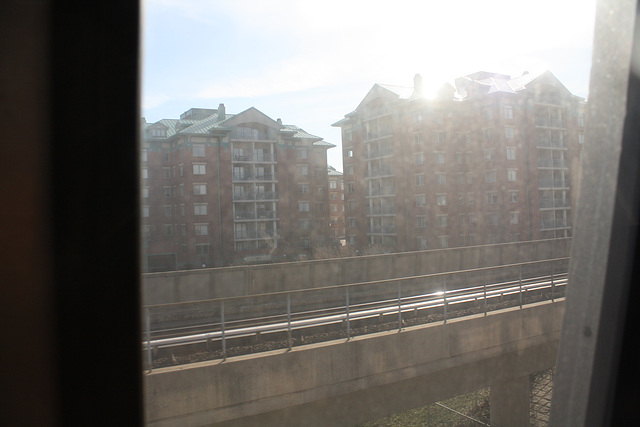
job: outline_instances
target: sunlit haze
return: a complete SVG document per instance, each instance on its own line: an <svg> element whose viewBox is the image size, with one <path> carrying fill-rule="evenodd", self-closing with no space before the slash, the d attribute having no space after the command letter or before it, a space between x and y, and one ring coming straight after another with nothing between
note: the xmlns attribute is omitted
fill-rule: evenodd
<svg viewBox="0 0 640 427"><path fill-rule="evenodd" d="M215 108L223 102L230 113L238 113L252 106L272 117L294 124L340 147L340 130L330 126L356 107L375 82L411 87L415 73L422 74L426 93L458 77L482 70L518 76L525 70L534 73L548 69L574 94L587 98L595 4L595 0L522 2L514 1L471 1L427 2L397 0L393 2L328 0L317 2L289 0L269 1L144 0L142 114L150 122L166 118L177 118L190 107ZM328 163L342 170L341 149L335 148L328 151Z"/></svg>

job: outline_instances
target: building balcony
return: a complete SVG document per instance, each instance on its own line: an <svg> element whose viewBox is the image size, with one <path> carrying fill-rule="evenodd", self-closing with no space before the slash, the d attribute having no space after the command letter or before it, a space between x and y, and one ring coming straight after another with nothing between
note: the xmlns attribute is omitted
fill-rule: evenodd
<svg viewBox="0 0 640 427"><path fill-rule="evenodd" d="M566 121L564 120L555 119L543 118L536 118L535 123L536 121L536 127L541 127L558 128L562 129L566 128Z"/></svg>
<svg viewBox="0 0 640 427"><path fill-rule="evenodd" d="M239 221L246 220L254 220L273 219L277 219L277 211L268 211L260 210L256 212L252 211L236 211L234 214L234 219Z"/></svg>
<svg viewBox="0 0 640 427"><path fill-rule="evenodd" d="M365 132L364 139L365 141L386 137L391 136L393 135L393 131L391 127L387 128L383 128L376 131Z"/></svg>
<svg viewBox="0 0 640 427"><path fill-rule="evenodd" d="M391 166L386 166L388 167L383 167L373 170L368 171L365 176L365 178L378 178L382 177L393 176L394 174L394 168Z"/></svg>
<svg viewBox="0 0 640 427"><path fill-rule="evenodd" d="M383 226L375 225L370 227L370 230L368 234L397 234L397 227L395 226Z"/></svg>
<svg viewBox="0 0 640 427"><path fill-rule="evenodd" d="M567 145L565 141L558 139L543 139L539 138L537 141L537 147L542 148L561 148L566 149Z"/></svg>
<svg viewBox="0 0 640 427"><path fill-rule="evenodd" d="M544 230L560 228L568 228L570 227L570 223L568 219L558 219L544 220L545 219L541 220L541 230Z"/></svg>
<svg viewBox="0 0 640 427"><path fill-rule="evenodd" d="M383 187L381 188L367 189L365 195L365 196L369 197L374 196L394 196L395 194L395 189L392 187Z"/></svg>
<svg viewBox="0 0 640 427"><path fill-rule="evenodd" d="M396 207L394 206L391 206L387 207L368 207L367 210L367 215L395 215L396 213Z"/></svg>
<svg viewBox="0 0 640 427"><path fill-rule="evenodd" d="M568 160L566 159L549 159L539 158L538 161L538 167L541 168L557 168L564 169L568 168Z"/></svg>
<svg viewBox="0 0 640 427"><path fill-rule="evenodd" d="M256 153L251 154L233 154L232 159L233 163L252 162L276 162L276 155L269 153L262 154Z"/></svg>
<svg viewBox="0 0 640 427"><path fill-rule="evenodd" d="M542 209L561 208L566 208L570 207L570 203L569 200L555 199L540 199L540 208Z"/></svg>
<svg viewBox="0 0 640 427"><path fill-rule="evenodd" d="M539 188L569 188L570 184L569 183L569 179L539 179Z"/></svg>
<svg viewBox="0 0 640 427"><path fill-rule="evenodd" d="M247 201L270 200L278 200L278 192L272 191L268 191L266 192L258 192L236 193L233 194L233 201Z"/></svg>
<svg viewBox="0 0 640 427"><path fill-rule="evenodd" d="M276 181L275 176L272 174L233 174L232 178L234 182L259 181Z"/></svg>
<svg viewBox="0 0 640 427"><path fill-rule="evenodd" d="M382 157L393 156L394 152L393 148L384 148L386 149L371 150L365 153L365 160L369 160Z"/></svg>
<svg viewBox="0 0 640 427"><path fill-rule="evenodd" d="M276 235L276 230L242 230L240 231L235 231L234 236L235 240L245 240L266 239L273 239Z"/></svg>

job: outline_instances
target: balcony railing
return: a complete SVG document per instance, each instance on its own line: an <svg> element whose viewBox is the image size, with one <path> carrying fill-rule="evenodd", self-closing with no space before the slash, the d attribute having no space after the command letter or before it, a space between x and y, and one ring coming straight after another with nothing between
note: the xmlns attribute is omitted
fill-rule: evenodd
<svg viewBox="0 0 640 427"><path fill-rule="evenodd" d="M365 153L365 159L370 159L394 155L394 151L392 147L388 148L385 148L381 149L371 150Z"/></svg>
<svg viewBox="0 0 640 427"><path fill-rule="evenodd" d="M570 203L569 200L555 199L541 199L540 202L540 208L559 208L570 207Z"/></svg>
<svg viewBox="0 0 640 427"><path fill-rule="evenodd" d="M367 215L381 215L396 214L396 207L394 206L389 206L385 207L368 207L367 210Z"/></svg>
<svg viewBox="0 0 640 427"><path fill-rule="evenodd" d="M392 166L384 166L386 167L381 167L377 169L368 171L365 177L368 178L373 178L386 176L390 176L394 175L394 167Z"/></svg>
<svg viewBox="0 0 640 427"><path fill-rule="evenodd" d="M258 153L248 153L246 154L233 154L232 159L234 163L241 162L275 162L276 158L275 154L267 153L262 154Z"/></svg>
<svg viewBox="0 0 640 427"><path fill-rule="evenodd" d="M233 181L262 181L275 180L273 174L233 174Z"/></svg>
<svg viewBox="0 0 640 427"><path fill-rule="evenodd" d="M570 224L568 219L553 219L549 220L542 220L541 223L541 228L542 230L558 228L565 228L570 227Z"/></svg>
<svg viewBox="0 0 640 427"><path fill-rule="evenodd" d="M233 198L234 201L244 201L267 200L273 200L278 199L278 192L272 191L265 192L256 192L238 193L234 193Z"/></svg>
<svg viewBox="0 0 640 427"><path fill-rule="evenodd" d="M276 234L275 230L239 230L241 231L236 230L234 233L235 240L250 239L256 239L273 238Z"/></svg>
<svg viewBox="0 0 640 427"><path fill-rule="evenodd" d="M396 226L383 226L375 225L370 227L370 234L396 234L397 230Z"/></svg>
<svg viewBox="0 0 640 427"><path fill-rule="evenodd" d="M541 127L563 128L566 128L566 122L567 121L558 119L540 118L536 118L536 126Z"/></svg>
<svg viewBox="0 0 640 427"><path fill-rule="evenodd" d="M569 181L569 179L564 178L566 179L539 179L539 188L565 188L570 186Z"/></svg>
<svg viewBox="0 0 640 427"><path fill-rule="evenodd" d="M392 187L384 187L380 188L368 189L367 188L365 196L391 196L395 195L395 189Z"/></svg>
<svg viewBox="0 0 640 427"><path fill-rule="evenodd" d="M568 168L568 161L565 159L549 159L539 158L538 161L538 167L547 168Z"/></svg>
<svg viewBox="0 0 640 427"><path fill-rule="evenodd" d="M548 148L567 148L567 145L565 141L558 139L554 139L538 138L537 143L537 147Z"/></svg>

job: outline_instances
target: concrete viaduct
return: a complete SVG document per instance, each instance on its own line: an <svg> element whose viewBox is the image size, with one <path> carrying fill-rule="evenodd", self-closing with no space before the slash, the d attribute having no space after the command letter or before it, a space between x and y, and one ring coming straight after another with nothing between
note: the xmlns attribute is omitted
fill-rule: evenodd
<svg viewBox="0 0 640 427"><path fill-rule="evenodd" d="M243 426L250 425L273 426L348 426L418 407L486 387L491 387L491 426L524 426L529 424L529 374L554 367L564 308L564 299L553 302L544 302L471 316L393 331L355 337L348 341L340 340L245 356L159 369L145 375L146 422L151 426ZM494 259L484 256L481 248L475 252L450 251L447 258L439 254L440 272L444 261L458 265L466 259L465 267L479 267L515 261L529 261L568 255L570 240L563 240L506 245L501 249L490 249ZM175 297L180 281L208 297L216 291L206 290L202 280L178 273L153 275L152 289L163 279ZM410 262L397 257L405 254L385 255L388 263L398 270L404 264L408 275L421 266L418 252ZM248 277L247 267L236 267L245 271L237 279ZM198 271L198 275L211 277L212 272ZM287 277L285 271L279 270L280 278ZM264 266L259 268L283 268L278 266ZM150 297L158 299L161 291ZM248 292L246 281L242 293Z"/></svg>

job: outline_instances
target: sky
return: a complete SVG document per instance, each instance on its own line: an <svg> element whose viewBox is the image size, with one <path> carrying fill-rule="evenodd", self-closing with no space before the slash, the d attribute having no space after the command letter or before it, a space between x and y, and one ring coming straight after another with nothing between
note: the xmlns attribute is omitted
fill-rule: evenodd
<svg viewBox="0 0 640 427"><path fill-rule="evenodd" d="M412 86L414 74L422 74L426 95L445 83L477 71L489 71L518 76L527 71L534 73L550 70L573 94L587 98L596 0L476 1L380 0L143 0L142 83L142 116L150 123L166 118L177 118L190 108L216 108L224 102L227 113L239 113L253 106L273 119L281 118L285 124L294 124L338 146L327 151L329 164L342 171L340 129L330 126L355 109L375 83Z"/></svg>

